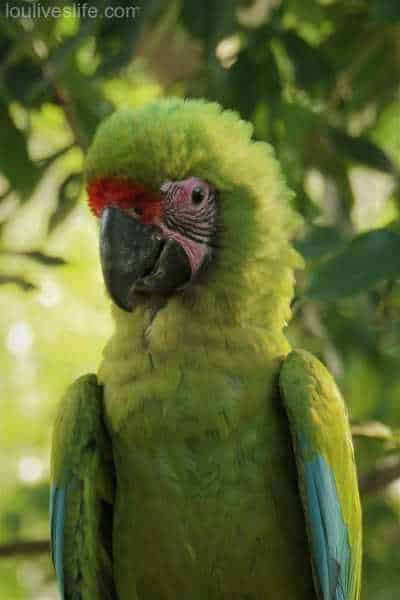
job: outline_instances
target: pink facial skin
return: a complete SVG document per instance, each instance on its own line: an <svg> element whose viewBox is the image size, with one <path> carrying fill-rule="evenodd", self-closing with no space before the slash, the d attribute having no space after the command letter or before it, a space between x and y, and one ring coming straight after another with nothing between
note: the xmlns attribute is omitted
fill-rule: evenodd
<svg viewBox="0 0 400 600"><path fill-rule="evenodd" d="M163 196L163 216L160 223L164 236L168 239L173 239L181 245L187 254L192 269L192 278L196 275L207 256L211 255L216 228L217 211L216 192L212 185L196 176L180 181L167 181L159 188Z"/></svg>

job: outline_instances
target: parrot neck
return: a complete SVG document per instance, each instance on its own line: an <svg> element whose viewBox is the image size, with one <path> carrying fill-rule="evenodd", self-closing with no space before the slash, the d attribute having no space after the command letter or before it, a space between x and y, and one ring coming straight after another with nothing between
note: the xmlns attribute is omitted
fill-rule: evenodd
<svg viewBox="0 0 400 600"><path fill-rule="evenodd" d="M236 421L243 410L248 412L252 395L257 399L264 397L273 371L274 360L287 354L290 348L278 318L272 319L270 328L262 327L251 311L234 310L228 304L214 303L212 297L200 298L198 293L195 302L190 297L176 296L163 305L153 299L145 299L129 314L113 306L115 332L105 349L103 361L99 371L99 380L105 387L106 411L113 422L112 427L117 430L122 426L127 414L139 413L151 397L166 405L176 402L190 403L193 422L202 421L197 412L204 409L204 402L212 389L212 399L235 398L237 415L233 417Z"/></svg>
<svg viewBox="0 0 400 600"><path fill-rule="evenodd" d="M109 345L138 350L149 353L158 364L173 356L184 363L193 364L200 352L225 351L227 360L232 360L236 353L249 353L249 359L254 354L262 356L264 360L270 360L288 353L290 348L283 331L286 321L282 318L290 316L283 311L275 314L273 319L268 319L268 306L260 317L250 306L237 309L224 296L224 303L213 301L212 295L201 297L198 293L195 300L190 296L175 296L166 301L161 299L147 298L141 300L130 314L113 305L112 310L115 326L115 333Z"/></svg>

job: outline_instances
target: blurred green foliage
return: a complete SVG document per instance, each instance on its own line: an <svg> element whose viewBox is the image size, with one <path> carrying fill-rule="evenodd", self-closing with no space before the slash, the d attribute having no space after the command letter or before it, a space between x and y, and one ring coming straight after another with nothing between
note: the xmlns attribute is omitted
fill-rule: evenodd
<svg viewBox="0 0 400 600"><path fill-rule="evenodd" d="M59 7L64 11L59 18L32 16L33 0L2 2L0 24L0 363L2 367L0 439L0 545L23 540L47 539L48 444L56 405L66 385L79 375L96 368L102 347L111 329L98 263L96 225L82 199L82 160L97 124L118 105L134 106L161 95L173 94L208 97L238 111L254 123L256 138L272 142L296 198L294 203L305 219L296 245L307 261L306 271L299 273L293 320L287 332L293 342L318 354L334 373L346 397L352 419L359 422L382 421L395 430L400 427L400 285L399 165L400 161L400 3L392 0L266 0L174 1L148 0L141 2L93 0L88 4L98 9L98 19L70 11L82 4L65 1L42 2L42 6ZM400 480L363 498L365 539L363 600L387 600L400 598ZM48 555L42 555L0 557L0 600L57 598ZM389 464L400 477L398 439L380 426L362 425L357 429L356 452L361 475ZM102 18L105 7L128 8L137 5L136 16ZM8 15L10 6L21 10L19 17Z"/></svg>

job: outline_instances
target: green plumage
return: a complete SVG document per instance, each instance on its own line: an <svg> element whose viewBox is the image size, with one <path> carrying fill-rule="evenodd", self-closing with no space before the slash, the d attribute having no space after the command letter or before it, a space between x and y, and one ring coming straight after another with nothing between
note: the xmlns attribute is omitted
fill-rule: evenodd
<svg viewBox="0 0 400 600"><path fill-rule="evenodd" d="M53 483L58 487L65 486L66 473L73 472L84 491L67 492L64 543L66 551L78 529L83 542L64 555L66 599L98 600L109 597L95 587L92 565L96 564L98 579L111 597L121 600L217 600L328 599L323 593L310 549L310 525L302 483L302 463L317 454L327 461L336 483L348 544L356 558L351 571L359 582L360 562L360 513L352 447L344 405L331 378L319 362L305 354L291 354L284 364L279 390L280 365L291 349L282 331L289 317L294 282L293 271L302 261L288 242L298 219L289 208L289 194L269 145L251 141L251 126L213 103L175 100L157 102L135 111L118 111L100 127L87 158L87 179L117 176L158 189L163 181L183 179L194 175L210 181L219 191L220 229L217 252L206 277L166 303L155 298L142 298L131 315L113 306L115 333L106 347L98 379L104 390L85 380L75 384L61 408L54 439ZM309 443L309 455L297 452L298 431ZM359 583L342 596L344 600L357 600ZM111 540L113 567L111 583L109 560ZM69 509L68 494L73 501Z"/></svg>

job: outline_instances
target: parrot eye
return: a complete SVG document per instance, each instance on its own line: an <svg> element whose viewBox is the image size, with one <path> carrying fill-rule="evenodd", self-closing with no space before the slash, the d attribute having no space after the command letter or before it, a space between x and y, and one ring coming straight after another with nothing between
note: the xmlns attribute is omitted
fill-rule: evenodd
<svg viewBox="0 0 400 600"><path fill-rule="evenodd" d="M200 187L196 187L192 189L191 197L193 204L198 205L201 203L205 196L205 194L204 190Z"/></svg>

